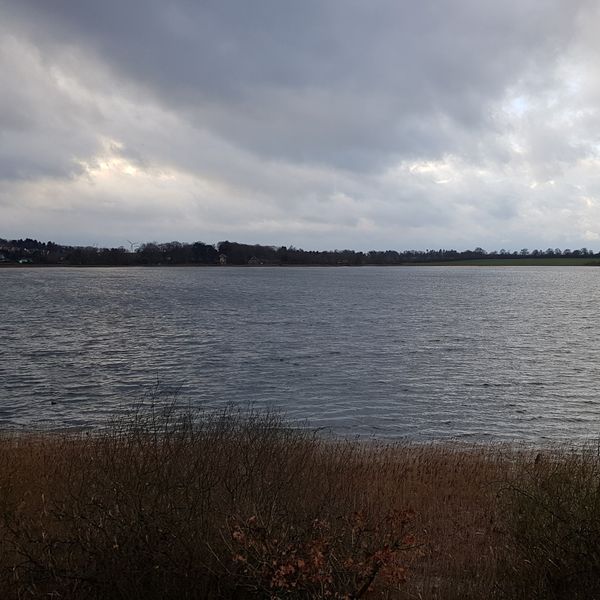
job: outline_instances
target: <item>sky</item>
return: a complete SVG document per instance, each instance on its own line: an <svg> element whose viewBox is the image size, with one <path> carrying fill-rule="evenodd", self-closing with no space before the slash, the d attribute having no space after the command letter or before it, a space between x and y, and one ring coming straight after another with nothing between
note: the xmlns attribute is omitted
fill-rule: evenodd
<svg viewBox="0 0 600 600"><path fill-rule="evenodd" d="M30 237L70 244L123 246L142 241L235 241L319 249L534 248L600 248L600 3L595 0L301 0L101 0L0 0L0 238Z"/></svg>

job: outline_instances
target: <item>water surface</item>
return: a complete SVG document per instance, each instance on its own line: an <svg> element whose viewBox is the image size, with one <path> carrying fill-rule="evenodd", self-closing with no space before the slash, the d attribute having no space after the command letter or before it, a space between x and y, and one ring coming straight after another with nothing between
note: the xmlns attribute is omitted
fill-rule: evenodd
<svg viewBox="0 0 600 600"><path fill-rule="evenodd" d="M135 402L159 380L162 390L176 391L179 402L211 407L231 402L273 406L282 410L290 420L333 428L334 433L420 440L451 438L470 440L581 440L598 436L600 407L596 386L600 379L600 315L596 307L600 291L600 269L567 267L251 268L218 268L0 269L0 427L77 427L99 425L124 406Z"/></svg>

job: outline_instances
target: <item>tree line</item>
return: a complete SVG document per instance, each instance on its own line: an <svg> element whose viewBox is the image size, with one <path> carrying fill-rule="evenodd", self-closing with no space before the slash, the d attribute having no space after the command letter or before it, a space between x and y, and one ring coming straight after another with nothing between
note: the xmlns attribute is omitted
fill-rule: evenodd
<svg viewBox="0 0 600 600"><path fill-rule="evenodd" d="M504 249L489 252L479 247L472 250L457 251L453 249L362 251L345 250L315 251L283 246L252 245L226 241L213 245L201 242L185 243L174 241L165 243L149 242L127 248L123 246L108 248L92 246L72 246L29 239L8 240L0 238L0 262L79 266L94 265L99 266L218 265L311 265L334 266L394 265L488 259L579 258L600 258L600 254L586 248L572 250L556 248L510 251Z"/></svg>

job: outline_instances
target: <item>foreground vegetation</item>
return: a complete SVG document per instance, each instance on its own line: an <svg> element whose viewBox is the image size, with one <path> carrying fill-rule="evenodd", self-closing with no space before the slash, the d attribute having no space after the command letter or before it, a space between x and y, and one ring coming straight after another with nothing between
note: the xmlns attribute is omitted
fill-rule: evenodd
<svg viewBox="0 0 600 600"><path fill-rule="evenodd" d="M537 454L505 447L415 446L328 440L307 431L290 430L275 416L227 412L201 418L153 407L98 434L5 435L0 441L0 597L5 598L445 598L600 598L600 457L594 450Z"/></svg>

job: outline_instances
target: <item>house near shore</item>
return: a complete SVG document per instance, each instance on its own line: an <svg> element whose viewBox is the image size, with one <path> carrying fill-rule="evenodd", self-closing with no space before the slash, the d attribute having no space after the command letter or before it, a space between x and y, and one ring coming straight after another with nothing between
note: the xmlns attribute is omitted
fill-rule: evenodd
<svg viewBox="0 0 600 600"><path fill-rule="evenodd" d="M224 266L227 264L227 256L223 253L219 255L219 265Z"/></svg>

